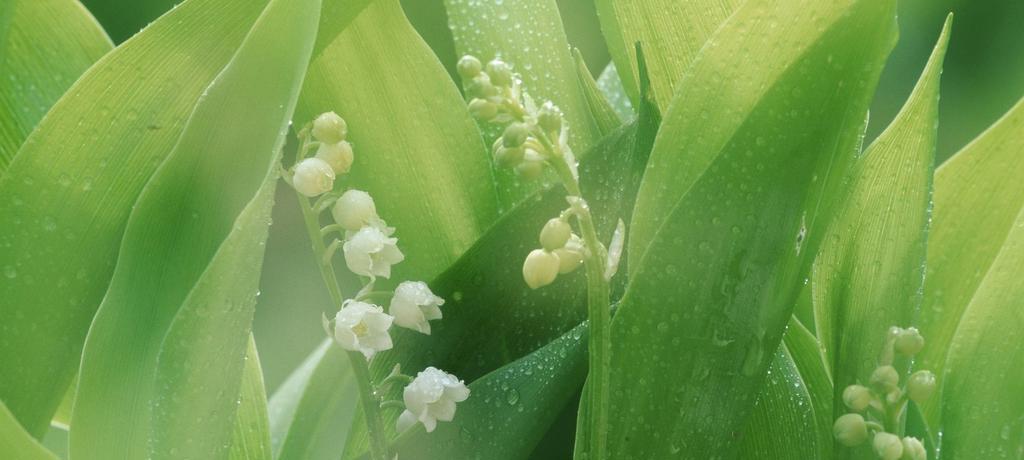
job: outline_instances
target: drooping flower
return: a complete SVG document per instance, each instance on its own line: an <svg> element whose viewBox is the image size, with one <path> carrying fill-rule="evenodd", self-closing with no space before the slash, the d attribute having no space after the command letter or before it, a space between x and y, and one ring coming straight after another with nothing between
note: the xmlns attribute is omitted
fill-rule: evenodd
<svg viewBox="0 0 1024 460"><path fill-rule="evenodd" d="M432 432L436 427L437 421L452 421L456 411L456 404L465 400L470 396L470 391L463 382L453 375L433 367L429 367L418 373L415 379L404 388L403 397L406 409L400 416L397 423L399 433L409 428L417 422L423 423L427 432Z"/></svg>
<svg viewBox="0 0 1024 460"><path fill-rule="evenodd" d="M343 244L343 248L346 264L351 271L356 274L373 278L380 277L389 278L391 274L391 266L404 260L404 256L397 246L397 238L390 237L383 229L376 226L370 225L363 227L356 232Z"/></svg>
<svg viewBox="0 0 1024 460"><path fill-rule="evenodd" d="M903 442L903 458L910 460L927 460L927 452L922 442L916 438L910 437L903 437L902 444Z"/></svg>
<svg viewBox="0 0 1024 460"><path fill-rule="evenodd" d="M295 189L300 193L308 197L314 197L330 191L333 187L335 177L335 173L331 166L323 160L318 158L306 158L300 162L295 166L294 173L292 177L292 183Z"/></svg>
<svg viewBox="0 0 1024 460"><path fill-rule="evenodd" d="M531 289L537 289L552 283L556 278L559 272L561 265L559 258L555 253L541 249L537 249L530 252L524 261L523 270L524 280Z"/></svg>
<svg viewBox="0 0 1024 460"><path fill-rule="evenodd" d="M350 171L354 158L354 153L351 144L346 141L342 141L332 144L323 143L319 146L315 157L320 159L328 163L336 174L343 174Z"/></svg>
<svg viewBox="0 0 1024 460"><path fill-rule="evenodd" d="M384 224L378 215L373 198L367 192L350 188L336 201L332 208L332 216L337 223L347 230L353 232L359 231L362 227L370 225L384 228Z"/></svg>
<svg viewBox="0 0 1024 460"><path fill-rule="evenodd" d="M337 343L344 349L351 351L360 351L369 361L376 352L391 349L393 345L391 337L388 331L395 318L385 313L381 307L369 303L353 300L347 300L335 317L334 330L334 337Z"/></svg>
<svg viewBox="0 0 1024 460"><path fill-rule="evenodd" d="M551 219L542 227L539 238L540 243L545 250L552 251L565 247L572 234L572 229L568 222L561 218L557 217Z"/></svg>
<svg viewBox="0 0 1024 460"><path fill-rule="evenodd" d="M837 419L834 423L833 428L833 434L835 438L840 444L850 447L856 446L867 440L868 436L868 432L865 420L860 414L845 414Z"/></svg>
<svg viewBox="0 0 1024 460"><path fill-rule="evenodd" d="M844 389L842 396L844 404L853 411L858 412L865 410L870 404L872 400L872 396L869 389L861 385L850 385Z"/></svg>
<svg viewBox="0 0 1024 460"><path fill-rule="evenodd" d="M399 326L417 331L429 335L431 331L429 321L442 319L442 314L439 307L445 303L444 299L435 295L423 281L405 281L398 285L394 292L390 305L389 312L395 319L395 323Z"/></svg>
<svg viewBox="0 0 1024 460"><path fill-rule="evenodd" d="M901 458L903 454L903 442L899 437L893 434L885 432L880 432L875 434L872 444L875 453L883 460L897 460Z"/></svg>
<svg viewBox="0 0 1024 460"><path fill-rule="evenodd" d="M312 135L319 141L328 144L335 144L344 140L347 135L347 124L344 119L334 112L327 112L318 116L314 121L312 129Z"/></svg>
<svg viewBox="0 0 1024 460"><path fill-rule="evenodd" d="M922 403L928 399L934 392L936 387L936 378L935 374L927 370L921 370L912 374L907 383L907 392L910 399L918 403Z"/></svg>

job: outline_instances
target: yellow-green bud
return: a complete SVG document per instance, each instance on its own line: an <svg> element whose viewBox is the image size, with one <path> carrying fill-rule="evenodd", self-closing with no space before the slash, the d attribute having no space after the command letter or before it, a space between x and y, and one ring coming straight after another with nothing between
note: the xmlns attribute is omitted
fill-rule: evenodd
<svg viewBox="0 0 1024 460"><path fill-rule="evenodd" d="M505 130L502 136L502 142L505 147L519 147L523 145L529 136L530 132L529 126L523 123L515 122L509 125Z"/></svg>
<svg viewBox="0 0 1024 460"><path fill-rule="evenodd" d="M321 142L329 144L334 144L343 141L347 135L347 123L340 116L333 112L326 112L317 117L314 122L312 130L312 134L315 139Z"/></svg>
<svg viewBox="0 0 1024 460"><path fill-rule="evenodd" d="M927 370L920 370L911 375L908 381L907 386L908 397L912 400L918 403L924 402L934 393L936 386L936 378L935 374Z"/></svg>
<svg viewBox="0 0 1024 460"><path fill-rule="evenodd" d="M355 232L367 225L375 222L379 220L374 201L370 195L364 191L354 189L350 189L345 192L333 205L331 212L335 222L347 230Z"/></svg>
<svg viewBox="0 0 1024 460"><path fill-rule="evenodd" d="M852 413L843 415L836 419L833 426L833 434L836 441L845 446L852 447L862 444L868 439L868 432L866 423L863 417L859 414Z"/></svg>
<svg viewBox="0 0 1024 460"><path fill-rule="evenodd" d="M531 289L537 289L552 283L556 278L559 272L560 262L558 256L551 252L540 249L537 249L530 252L524 261L523 270L524 280Z"/></svg>
<svg viewBox="0 0 1024 460"><path fill-rule="evenodd" d="M894 346L896 352L905 356L913 356L922 350L924 346L924 338L916 328L912 327L903 330L896 336Z"/></svg>
<svg viewBox="0 0 1024 460"><path fill-rule="evenodd" d="M482 69L482 64L476 57L469 55L465 55L458 61L457 68L458 72L463 79L470 79L481 73Z"/></svg>
<svg viewBox="0 0 1024 460"><path fill-rule="evenodd" d="M844 389L842 397L844 403L847 407L856 412L860 412L864 410L870 405L872 398L870 390L862 385L850 385Z"/></svg>
<svg viewBox="0 0 1024 460"><path fill-rule="evenodd" d="M466 83L466 92L469 96L483 98L487 98L498 95L500 91L497 87L492 84L489 76L485 73L479 73Z"/></svg>
<svg viewBox="0 0 1024 460"><path fill-rule="evenodd" d="M903 444L900 438L893 434L885 432L880 432L875 434L872 444L875 452L882 460L899 460L903 453Z"/></svg>
<svg viewBox="0 0 1024 460"><path fill-rule="evenodd" d="M564 247L568 241L572 233L572 229L568 222L556 217L551 219L545 224L540 233L539 239L542 246L545 250L552 251Z"/></svg>
<svg viewBox="0 0 1024 460"><path fill-rule="evenodd" d="M497 164L502 167L513 167L519 164L523 160L525 153L525 149L521 147L508 148L500 145L495 151L494 156Z"/></svg>
<svg viewBox="0 0 1024 460"><path fill-rule="evenodd" d="M486 71L492 83L497 86L511 86L513 76L511 68L507 63L498 59L494 59L487 64Z"/></svg>
<svg viewBox="0 0 1024 460"><path fill-rule="evenodd" d="M549 101L542 106L539 111L537 121L539 126L544 130L548 132L559 132L562 126L563 116L560 110Z"/></svg>
<svg viewBox="0 0 1024 460"><path fill-rule="evenodd" d="M912 437L904 437L902 441L903 447L903 459L912 460L927 460L927 452L921 441Z"/></svg>
<svg viewBox="0 0 1024 460"><path fill-rule="evenodd" d="M495 103L482 99L476 98L471 100L468 106L471 115L475 118L482 121L489 121L495 118L498 113L498 107Z"/></svg>
<svg viewBox="0 0 1024 460"><path fill-rule="evenodd" d="M531 180L539 178L543 172L543 162L535 160L527 160L520 163L515 167L515 171L519 176L525 180Z"/></svg>
<svg viewBox="0 0 1024 460"><path fill-rule="evenodd" d="M314 197L332 190L335 177L335 173L328 163L318 158L306 158L296 165L294 171L292 178L293 187L300 193L308 197Z"/></svg>
<svg viewBox="0 0 1024 460"><path fill-rule="evenodd" d="M579 236L572 234L565 246L554 250L554 253L559 257L560 263L559 274L565 274L570 273L582 265L584 254L583 243Z"/></svg>
<svg viewBox="0 0 1024 460"><path fill-rule="evenodd" d="M351 144L346 141L342 141L333 144L321 143L315 156L328 163L337 174L343 174L349 171L354 160L353 150Z"/></svg>
<svg viewBox="0 0 1024 460"><path fill-rule="evenodd" d="M899 374L893 366L885 365L875 369L870 378L870 382L873 387L881 393L887 393L893 389L896 388L899 382Z"/></svg>

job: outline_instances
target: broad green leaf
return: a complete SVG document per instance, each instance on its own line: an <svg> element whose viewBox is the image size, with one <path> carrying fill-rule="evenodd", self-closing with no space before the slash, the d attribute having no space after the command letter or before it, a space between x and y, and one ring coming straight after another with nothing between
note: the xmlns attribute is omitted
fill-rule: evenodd
<svg viewBox="0 0 1024 460"><path fill-rule="evenodd" d="M356 382L352 374L347 355L331 341L324 341L288 378L270 399L271 438L275 460L304 459L336 459L345 446L346 436L350 429L358 400Z"/></svg>
<svg viewBox="0 0 1024 460"><path fill-rule="evenodd" d="M645 50L651 77L651 92L660 110L667 110L673 98L675 87L707 41L726 19L742 4L743 0L706 0L688 1L666 0L595 0L603 33L614 63L619 72L626 91L632 101L637 102L640 92L634 44L640 42Z"/></svg>
<svg viewBox="0 0 1024 460"><path fill-rule="evenodd" d="M635 116L632 103L626 93L623 83L613 62L607 65L600 75L597 81L597 85L620 119L624 122L631 121Z"/></svg>
<svg viewBox="0 0 1024 460"><path fill-rule="evenodd" d="M15 417L1 401L0 404L0 451L8 458L23 460L57 460L58 457L46 449L42 444L23 428Z"/></svg>
<svg viewBox="0 0 1024 460"><path fill-rule="evenodd" d="M843 204L826 235L814 265L811 279L817 335L823 344L835 382L835 413L840 415L846 412L840 395L846 386L857 383L865 384L875 368L889 328L893 326L907 327L915 322L919 310L924 279L925 251L930 215L931 193L938 119L939 83L951 22L947 20L932 54L914 90L893 122L856 160L852 166ZM900 370L907 371L907 363L898 363Z"/></svg>
<svg viewBox="0 0 1024 460"><path fill-rule="evenodd" d="M472 54L485 62L498 57L509 63L521 77L524 90L539 104L549 99L563 111L570 133L570 145L575 152L584 153L600 140L600 132L590 114L590 110L579 79L555 0L506 0L500 1L444 0L450 26L458 55ZM538 189L537 183L524 183L510 171L501 169L495 173L502 206L505 211ZM488 147L502 132L488 124L484 129Z"/></svg>
<svg viewBox="0 0 1024 460"><path fill-rule="evenodd" d="M322 112L335 111L348 121L349 139L355 147L355 162L345 185L368 191L374 198L382 217L395 228L402 250L410 256L397 268L394 279L431 279L452 263L490 226L497 215L497 199L486 149L460 95L441 64L407 21L397 0L380 0L367 7L356 20L333 40L312 63L296 116L299 124L304 124Z"/></svg>
<svg viewBox="0 0 1024 460"><path fill-rule="evenodd" d="M232 460L268 460L272 458L267 400L259 358L254 339L250 335L246 351L244 369L243 367L238 403L232 435L230 452L228 458Z"/></svg>
<svg viewBox="0 0 1024 460"><path fill-rule="evenodd" d="M172 152L146 186L131 212L111 284L91 326L84 351L73 415L70 449L73 458L223 458L228 455L245 357L281 149L313 47L321 5L319 0L273 0L260 16L231 61L203 93ZM224 124L222 120L245 113L245 123Z"/></svg>
<svg viewBox="0 0 1024 460"><path fill-rule="evenodd" d="M112 49L112 44L102 29L77 0L5 0L0 6L0 75L4 76L0 81L0 177L4 173L24 140L57 99L97 60Z"/></svg>
<svg viewBox="0 0 1024 460"><path fill-rule="evenodd" d="M0 378L0 397L31 434L41 437L75 373L86 332L110 280L128 214L144 184L176 143L198 97L228 62L266 2L262 1L225 0L190 0L102 59L86 73L54 107L25 142L0 183L0 220L0 263L7 282L0 284L4 330L0 346L0 361L8 366Z"/></svg>
<svg viewBox="0 0 1024 460"><path fill-rule="evenodd" d="M1024 148L1024 100L1020 100L1003 118L936 170L933 222L928 244L928 263L920 327L927 343L918 361L919 367L931 370L939 376L941 386L947 363L947 355L956 344L954 337L980 287L1003 252L1024 204L1024 155L1019 154ZM929 426L938 426L940 419L938 397L923 406ZM1012 308L1007 304L1005 314Z"/></svg>
<svg viewBox="0 0 1024 460"><path fill-rule="evenodd" d="M622 121L603 94L588 69L582 55L578 49L574 49L573 54L577 67L577 73L579 77L579 82L588 105L591 114L599 133L602 137L608 134L616 128L622 125Z"/></svg>
<svg viewBox="0 0 1024 460"><path fill-rule="evenodd" d="M434 432L427 434L420 423L416 425L397 440L396 449L399 458L514 460L528 458L530 453L578 390L586 375L586 323L574 328L545 346L478 379L469 385L471 397L458 405L456 416L451 423L440 423Z"/></svg>
<svg viewBox="0 0 1024 460"><path fill-rule="evenodd" d="M685 448L689 456L733 458L738 448L732 437L741 432L774 351L778 346L825 226L830 219L831 195L850 164L870 97L895 35L894 2L789 2L748 2L729 19L687 72L655 142L639 194L630 229L629 286L613 321L611 387L631 390L612 395L608 444L610 457L657 458Z"/></svg>

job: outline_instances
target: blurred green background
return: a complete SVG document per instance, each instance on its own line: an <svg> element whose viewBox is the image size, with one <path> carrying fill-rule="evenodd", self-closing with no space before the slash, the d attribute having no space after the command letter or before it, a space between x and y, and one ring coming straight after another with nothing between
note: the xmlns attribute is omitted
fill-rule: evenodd
<svg viewBox="0 0 1024 460"><path fill-rule="evenodd" d="M899 7L900 41L891 56L872 107L867 141L873 139L894 116L913 86L932 48L947 13L954 12L953 34L943 73L937 158L945 160L997 119L1024 93L1024 0L903 0ZM291 193L279 193L269 241L254 328L265 376L268 392L272 392L324 336L320 326L320 313L329 303L301 225L301 218ZM175 4L178 0L82 0L117 43L126 40ZM591 71L596 75L606 66L609 58L602 39L592 0L558 0L571 45L581 50ZM402 0L411 21L449 69L453 72L456 56L446 22L443 0ZM67 437L59 430L51 430L46 444L61 453ZM543 0L503 0L508 1L547 1Z"/></svg>

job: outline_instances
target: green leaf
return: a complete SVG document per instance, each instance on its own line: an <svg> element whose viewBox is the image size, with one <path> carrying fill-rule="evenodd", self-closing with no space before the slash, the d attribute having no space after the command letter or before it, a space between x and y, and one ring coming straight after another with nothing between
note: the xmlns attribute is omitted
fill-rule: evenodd
<svg viewBox="0 0 1024 460"><path fill-rule="evenodd" d="M602 72L597 81L597 85L619 118L624 122L628 122L635 118L635 115L632 104L626 93L621 79L614 63L609 63Z"/></svg>
<svg viewBox="0 0 1024 460"><path fill-rule="evenodd" d="M444 0L450 26L458 55L472 54L485 62L497 56L509 63L521 76L524 90L539 104L549 99L562 110L569 128L571 149L583 154L601 139L600 131L591 116L590 107L579 83L579 79L555 0L481 2L473 0ZM495 174L503 210L507 210L539 188L538 183L523 182L509 170L498 170ZM489 125L484 128L487 145L491 144L502 132Z"/></svg>
<svg viewBox="0 0 1024 460"><path fill-rule="evenodd" d="M10 458L22 460L56 460L59 458L49 451L21 426L15 416L7 409L6 405L0 402L0 451Z"/></svg>
<svg viewBox="0 0 1024 460"><path fill-rule="evenodd" d="M246 351L244 368L242 372L241 385L231 442L231 448L228 458L232 460L268 460L272 458L271 452L270 431L268 424L268 407L260 362L254 339L250 335Z"/></svg>
<svg viewBox="0 0 1024 460"><path fill-rule="evenodd" d="M767 4L747 3L730 18L687 73L659 133L640 189L630 231L629 285L612 325L611 387L631 390L612 395L608 444L610 456L662 457L679 447L694 457L734 458L737 446L732 437L742 430L770 360L779 343L830 214L832 195L851 161L870 97L895 34L894 2L787 2Z"/></svg>
<svg viewBox="0 0 1024 460"><path fill-rule="evenodd" d="M530 453L578 390L586 375L586 323L572 329L545 346L478 379L469 385L471 397L458 405L456 416L451 423L439 423L434 433L427 433L421 424L417 424L396 441L398 458L469 459L510 460L528 458Z"/></svg>
<svg viewBox="0 0 1024 460"><path fill-rule="evenodd" d="M0 377L0 397L31 434L41 437L76 371L86 332L110 280L127 217L145 182L173 148L198 97L231 57L266 3L240 0L190 0L108 55L88 71L54 107L26 141L0 183L0 229L0 263L5 277L13 282L0 283L0 298L10 301L3 305L4 340L0 341L0 360L9 366Z"/></svg>
<svg viewBox="0 0 1024 460"><path fill-rule="evenodd" d="M111 284L91 326L83 355L70 440L70 454L75 458L222 458L228 455L245 357L276 181L279 156L312 50L320 9L320 0L273 0L261 15L231 61L204 92L171 154L145 187L130 216ZM224 118L245 116L245 123L223 124Z"/></svg>
<svg viewBox="0 0 1024 460"><path fill-rule="evenodd" d="M597 83L593 78L579 50L574 48L573 54L577 67L577 73L579 77L579 82L588 105L590 113L596 124L598 131L602 137L608 134L616 128L622 125L622 121L599 88Z"/></svg>
<svg viewBox="0 0 1024 460"><path fill-rule="evenodd" d="M629 69L619 73L627 93L634 103L639 99L640 90L634 45L638 41L644 46L651 75L651 92L660 110L667 110L673 98L676 85L681 79L702 48L716 30L743 2L739 0L703 0L682 2L673 0L595 0L597 11L608 48L617 69Z"/></svg>
<svg viewBox="0 0 1024 460"><path fill-rule="evenodd" d="M931 193L938 119L939 83L952 18L946 23L918 83L894 121L856 160L852 166L843 204L826 235L812 273L812 288L817 334L823 345L836 384L834 397L836 414L846 413L840 394L849 385L866 382L876 366L889 328L895 326L906 327L914 323L920 306L924 277L925 251L930 215ZM897 363L906 372L909 363Z"/></svg>
<svg viewBox="0 0 1024 460"><path fill-rule="evenodd" d="M397 230L400 246L406 254L414 255L396 268L395 279L431 279L457 259L493 222L497 215L497 199L486 149L460 95L441 64L407 21L397 0L381 0L373 3L313 60L296 116L301 125L322 112L335 111L348 121L349 139L355 147L355 162L346 185L369 192L374 198L382 217ZM340 305L324 311L335 312Z"/></svg>
<svg viewBox="0 0 1024 460"><path fill-rule="evenodd" d="M89 66L113 48L110 40L89 13L75 0L5 0L0 6L0 74L5 75L0 81L0 177L4 174L18 149L28 135L53 104Z"/></svg>

